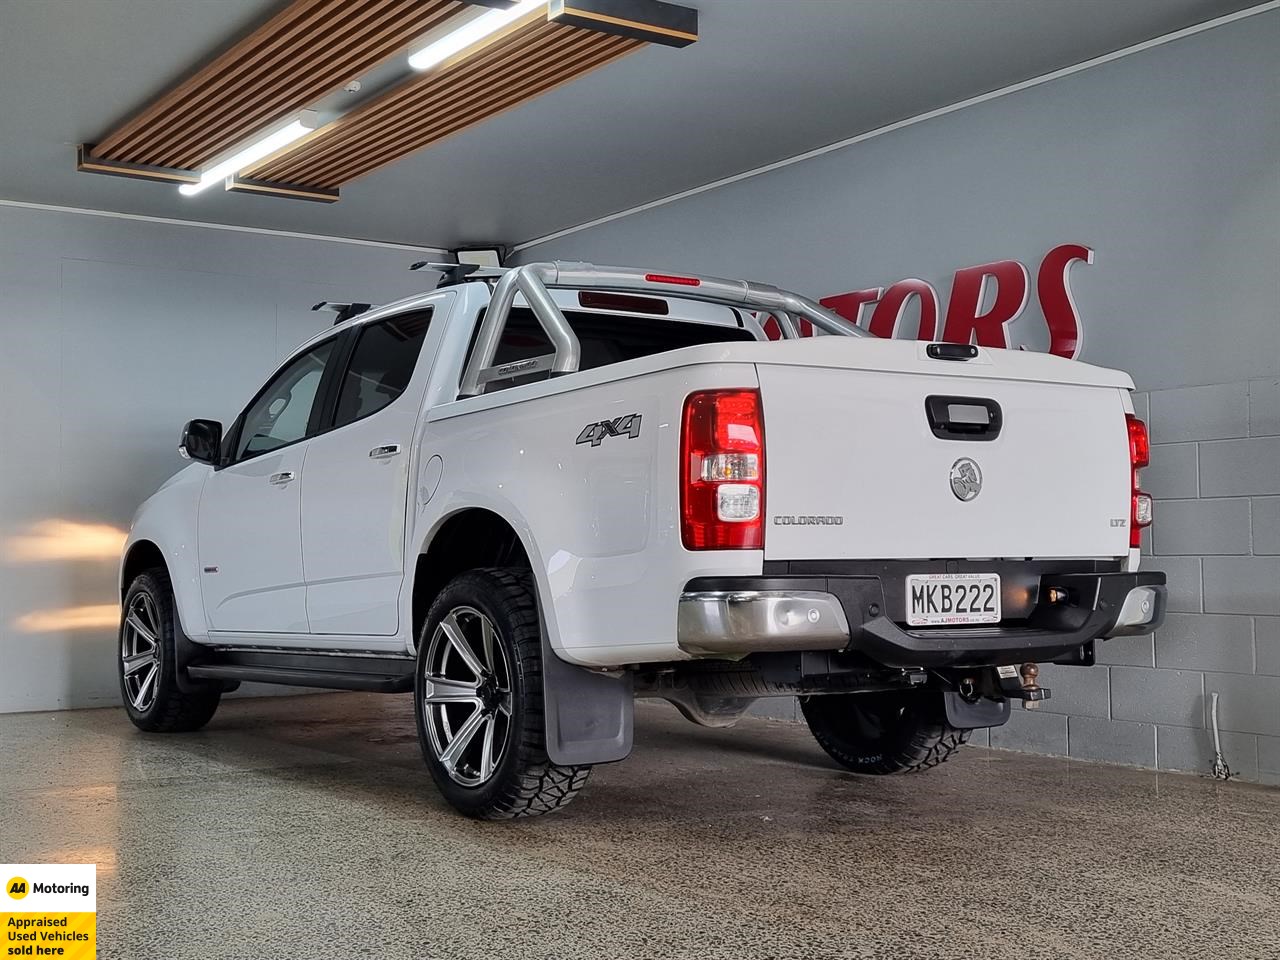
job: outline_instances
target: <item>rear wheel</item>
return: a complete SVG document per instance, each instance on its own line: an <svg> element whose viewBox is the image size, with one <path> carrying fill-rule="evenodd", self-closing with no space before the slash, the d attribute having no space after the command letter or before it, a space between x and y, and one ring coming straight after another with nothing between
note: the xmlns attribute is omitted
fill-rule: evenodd
<svg viewBox="0 0 1280 960"><path fill-rule="evenodd" d="M946 721L941 697L935 693L889 691L817 696L801 698L802 712L816 740L831 757L851 771L866 774L886 774L916 772L936 766L950 758L968 739L969 731L952 727Z"/></svg>
<svg viewBox="0 0 1280 960"><path fill-rule="evenodd" d="M458 576L441 593L432 606L419 641L415 689L415 712L423 757L442 795L460 812L479 819L506 819L549 813L567 804L585 783L591 767L554 765L547 757L542 682L542 639L531 575L525 570L477 569Z"/></svg>
<svg viewBox="0 0 1280 960"><path fill-rule="evenodd" d="M122 699L129 718L139 729L151 732L185 732L201 728L211 719L220 702L221 690L215 689L189 693L180 688L176 675L175 638L176 622L171 584L167 572L158 566L140 574L131 583L124 600L117 658Z"/></svg>

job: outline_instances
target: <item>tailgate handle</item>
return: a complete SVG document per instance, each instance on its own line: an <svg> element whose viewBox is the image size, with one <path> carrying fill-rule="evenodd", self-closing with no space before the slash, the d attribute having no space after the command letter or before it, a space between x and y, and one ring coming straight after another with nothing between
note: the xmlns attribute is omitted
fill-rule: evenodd
<svg viewBox="0 0 1280 960"><path fill-rule="evenodd" d="M970 344L940 343L929 343L926 349L927 356L933 359L956 361L963 361L976 358L979 354L976 346Z"/></svg>
<svg viewBox="0 0 1280 960"><path fill-rule="evenodd" d="M998 403L992 399L970 397L933 395L926 398L925 407L930 426L935 436L945 440L991 441L999 435L1002 425L1002 412Z"/></svg>

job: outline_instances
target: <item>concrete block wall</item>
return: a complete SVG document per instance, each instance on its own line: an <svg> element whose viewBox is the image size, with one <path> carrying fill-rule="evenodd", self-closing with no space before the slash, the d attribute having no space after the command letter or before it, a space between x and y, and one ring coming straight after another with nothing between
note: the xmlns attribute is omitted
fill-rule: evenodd
<svg viewBox="0 0 1280 960"><path fill-rule="evenodd" d="M1243 779L1280 784L1280 377L1153 391L1134 398L1152 433L1152 466L1143 473L1142 484L1156 499L1155 523L1144 548L1146 568L1165 570L1170 580L1170 609L1164 626L1153 635L1099 643L1098 666L1091 669L1045 666L1041 680L1055 695L1036 712L1017 710L1007 726L991 732L992 746L1177 770L1208 772L1213 756L1209 714L1212 693L1219 693L1219 724L1224 754L1232 770Z"/></svg>

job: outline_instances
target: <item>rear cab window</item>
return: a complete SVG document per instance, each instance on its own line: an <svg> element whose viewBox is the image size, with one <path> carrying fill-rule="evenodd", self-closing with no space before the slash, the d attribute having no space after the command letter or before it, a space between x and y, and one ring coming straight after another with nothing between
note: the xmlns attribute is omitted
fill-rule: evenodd
<svg viewBox="0 0 1280 960"><path fill-rule="evenodd" d="M758 338L752 330L738 323L732 326L676 319L659 315L639 316L568 309L562 308L563 314L581 343L580 372L691 346L728 342L756 342ZM493 362L495 366L521 360L545 356L555 351L531 309L518 307L512 309ZM526 376L491 382L489 392L548 379L548 372L535 372Z"/></svg>

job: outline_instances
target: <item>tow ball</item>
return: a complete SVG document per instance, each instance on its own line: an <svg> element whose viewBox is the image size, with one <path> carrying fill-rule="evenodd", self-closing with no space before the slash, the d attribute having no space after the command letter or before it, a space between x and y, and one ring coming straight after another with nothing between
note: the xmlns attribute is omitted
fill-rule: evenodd
<svg viewBox="0 0 1280 960"><path fill-rule="evenodd" d="M1038 709L1040 701L1051 699L1051 690L1038 684L1040 668L1036 663L1028 662L1020 666L1006 665L996 667L1001 691L1008 699L1021 701L1024 709Z"/></svg>

